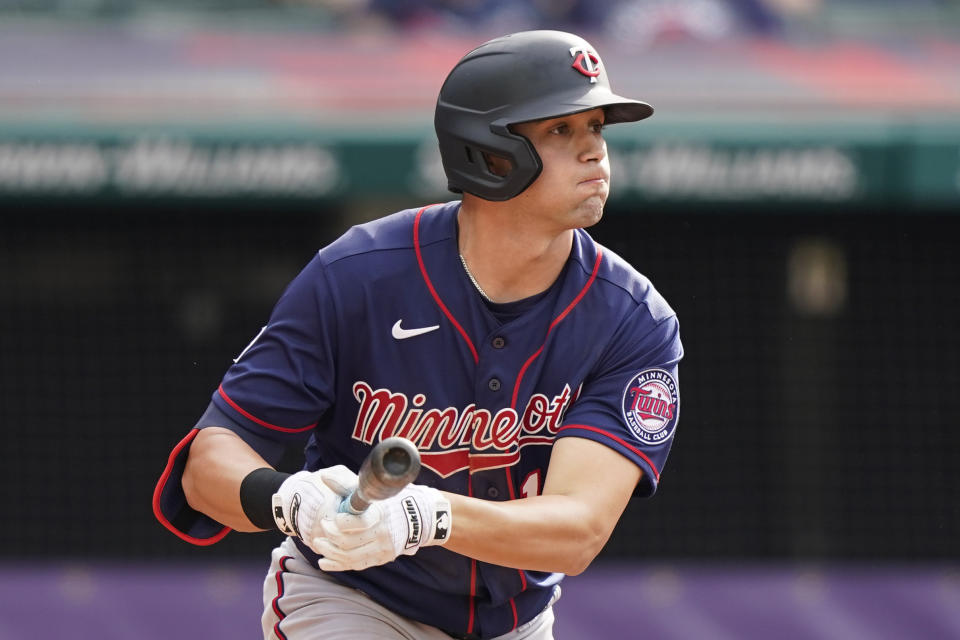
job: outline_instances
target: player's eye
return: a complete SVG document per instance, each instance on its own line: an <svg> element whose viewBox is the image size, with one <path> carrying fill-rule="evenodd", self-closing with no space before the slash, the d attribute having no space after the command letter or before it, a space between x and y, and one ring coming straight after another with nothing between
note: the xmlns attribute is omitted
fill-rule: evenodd
<svg viewBox="0 0 960 640"><path fill-rule="evenodd" d="M561 124L549 129L549 133L553 134L562 135L569 131L569 126L565 124Z"/></svg>

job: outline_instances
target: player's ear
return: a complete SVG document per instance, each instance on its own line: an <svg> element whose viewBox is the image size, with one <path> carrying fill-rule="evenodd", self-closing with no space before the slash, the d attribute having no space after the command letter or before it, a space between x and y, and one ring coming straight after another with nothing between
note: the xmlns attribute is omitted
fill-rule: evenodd
<svg viewBox="0 0 960 640"><path fill-rule="evenodd" d="M505 177L514 169L513 164L509 158L486 152L483 155L486 166L489 172L499 177Z"/></svg>

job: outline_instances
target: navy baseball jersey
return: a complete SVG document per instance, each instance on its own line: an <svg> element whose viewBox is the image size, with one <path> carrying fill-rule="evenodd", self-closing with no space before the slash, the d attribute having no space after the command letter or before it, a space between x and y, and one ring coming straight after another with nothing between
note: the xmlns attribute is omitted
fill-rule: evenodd
<svg viewBox="0 0 960 640"><path fill-rule="evenodd" d="M460 264L457 239L458 201L400 212L352 229L318 253L284 292L265 327L230 367L197 428L214 425L230 427L275 465L286 447L306 439L304 468L310 471L342 463L356 471L375 443L393 435L411 439L421 451L422 469L416 483L488 500L510 500L539 494L542 489L553 443L563 437L588 438L614 449L642 468L638 495L653 494L673 440L679 412L678 362L683 357L676 315L645 278L582 230L575 231L571 254L556 282L544 293L515 303L493 304L481 297ZM437 546L364 571L331 574L400 614L454 632L496 637L531 619L545 607L563 574L516 570L476 561ZM198 544L210 544L226 534L227 529L187 507L178 482L195 429L175 449L156 491L155 508L161 521L180 536ZM317 560L316 553L297 541L307 559Z"/></svg>

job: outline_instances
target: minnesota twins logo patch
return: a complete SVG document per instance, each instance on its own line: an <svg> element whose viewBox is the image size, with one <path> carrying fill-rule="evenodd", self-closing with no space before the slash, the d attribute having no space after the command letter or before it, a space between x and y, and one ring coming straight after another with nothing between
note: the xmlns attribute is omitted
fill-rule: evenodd
<svg viewBox="0 0 960 640"><path fill-rule="evenodd" d="M668 440L672 435L677 423L679 399L676 379L668 372L661 369L647 369L634 376L625 387L622 402L622 413L627 424L640 441L646 444L655 445Z"/></svg>

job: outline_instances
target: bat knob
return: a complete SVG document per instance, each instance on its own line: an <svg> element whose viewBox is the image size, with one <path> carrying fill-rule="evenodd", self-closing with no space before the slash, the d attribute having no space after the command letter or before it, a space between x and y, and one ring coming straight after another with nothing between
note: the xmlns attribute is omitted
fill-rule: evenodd
<svg viewBox="0 0 960 640"><path fill-rule="evenodd" d="M421 467L419 451L411 441L400 437L392 437L384 440L375 446L363 463L358 474L358 487L350 496L341 503L339 511L357 515L365 510L372 501L385 499L394 496L405 486L416 479Z"/></svg>
<svg viewBox="0 0 960 640"><path fill-rule="evenodd" d="M376 477L387 485L401 488L414 480L419 473L421 464L418 450L410 440L399 437L392 437L384 440L373 450L370 457L371 469Z"/></svg>

